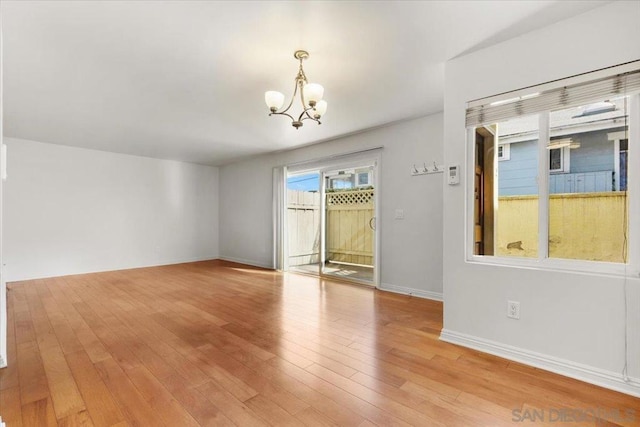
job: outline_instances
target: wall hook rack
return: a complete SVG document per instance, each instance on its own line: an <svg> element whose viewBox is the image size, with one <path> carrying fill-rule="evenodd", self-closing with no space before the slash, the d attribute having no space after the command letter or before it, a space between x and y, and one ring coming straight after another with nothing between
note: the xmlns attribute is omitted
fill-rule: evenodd
<svg viewBox="0 0 640 427"><path fill-rule="evenodd" d="M427 166L427 162L423 162L423 167L420 169L416 168L416 166L414 163L411 169L411 175L414 176L422 175L439 173L443 173L444 169L444 165L439 163L438 165L436 161L432 161L433 166Z"/></svg>

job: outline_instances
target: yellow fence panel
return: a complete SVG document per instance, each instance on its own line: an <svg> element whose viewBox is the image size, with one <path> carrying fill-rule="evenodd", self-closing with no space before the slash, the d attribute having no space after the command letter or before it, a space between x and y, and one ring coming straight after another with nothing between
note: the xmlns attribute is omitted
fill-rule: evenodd
<svg viewBox="0 0 640 427"><path fill-rule="evenodd" d="M319 193L291 190L287 190L287 217L289 265L294 266L318 263L319 259L320 235L319 236L320 224L320 197Z"/></svg>
<svg viewBox="0 0 640 427"><path fill-rule="evenodd" d="M373 203L374 193L373 189L355 190L326 193L327 203L327 237L326 242L328 250L327 260L371 266L373 265L373 251L374 231L371 223L374 216L374 207Z"/></svg>
<svg viewBox="0 0 640 427"><path fill-rule="evenodd" d="M549 256L553 258L576 259L613 262L622 262L626 249L627 217L627 201L626 192L603 192L593 193L552 194L549 198ZM507 196L499 198L496 215L497 255L523 256L524 255L537 256L537 234L538 196Z"/></svg>
<svg viewBox="0 0 640 427"><path fill-rule="evenodd" d="M373 253L374 231L371 226L374 210L373 200L374 196L374 189L331 192L327 194L326 230L327 260L373 266ZM287 217L289 264L291 266L310 264L319 262L320 238L320 198L319 193L291 190L287 191Z"/></svg>

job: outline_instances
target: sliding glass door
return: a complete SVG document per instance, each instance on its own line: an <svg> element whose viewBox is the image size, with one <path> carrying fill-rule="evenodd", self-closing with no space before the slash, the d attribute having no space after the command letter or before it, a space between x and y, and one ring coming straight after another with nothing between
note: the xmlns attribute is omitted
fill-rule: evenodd
<svg viewBox="0 0 640 427"><path fill-rule="evenodd" d="M342 158L315 163L309 167L286 167L284 201L280 206L284 210L281 239L282 268L287 271L333 277L374 286L378 285L376 211L378 153L365 156Z"/></svg>
<svg viewBox="0 0 640 427"><path fill-rule="evenodd" d="M375 254L375 206L374 165L360 164L353 167L330 170L322 172L322 182L323 212L321 224L322 246L321 274L373 284L374 280Z"/></svg>

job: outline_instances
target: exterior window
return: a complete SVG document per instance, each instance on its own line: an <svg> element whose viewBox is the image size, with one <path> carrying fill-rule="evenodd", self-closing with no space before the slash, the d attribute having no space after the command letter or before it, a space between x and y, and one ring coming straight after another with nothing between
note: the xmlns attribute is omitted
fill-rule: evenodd
<svg viewBox="0 0 640 427"><path fill-rule="evenodd" d="M371 185L370 182L370 176L369 172L359 172L357 176L357 185L358 187Z"/></svg>
<svg viewBox="0 0 640 427"><path fill-rule="evenodd" d="M497 146L497 157L499 161L505 161L510 159L510 145L508 144L501 144Z"/></svg>
<svg viewBox="0 0 640 427"><path fill-rule="evenodd" d="M563 165L562 148L558 148L554 149L550 149L549 152L550 164L549 168L550 172L559 172L563 171Z"/></svg>
<svg viewBox="0 0 640 427"><path fill-rule="evenodd" d="M333 177L329 179L329 183L328 188L331 189L348 189L353 188L353 184L351 179L350 177L344 178L339 177L337 178Z"/></svg>
<svg viewBox="0 0 640 427"><path fill-rule="evenodd" d="M354 169L342 171L335 175L330 176L327 184L327 188L332 189L352 189L372 186L372 173L370 168L363 168L359 169Z"/></svg>
<svg viewBox="0 0 640 427"><path fill-rule="evenodd" d="M571 148L575 148L578 143L569 138L560 138L558 139L551 139L547 146L549 161L549 172L554 173L566 173L570 172L570 158Z"/></svg>

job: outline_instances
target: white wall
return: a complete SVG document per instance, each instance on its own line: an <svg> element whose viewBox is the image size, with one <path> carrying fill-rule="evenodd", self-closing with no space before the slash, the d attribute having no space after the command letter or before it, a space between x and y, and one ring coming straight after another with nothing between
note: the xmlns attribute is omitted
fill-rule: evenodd
<svg viewBox="0 0 640 427"><path fill-rule="evenodd" d="M3 266L2 244L3 238L2 202L3 200L3 183L0 178L0 367L6 366L7 360L7 305L6 282ZM3 82L3 58L1 16L0 18L0 145L3 144ZM2 161L1 156L0 161Z"/></svg>
<svg viewBox="0 0 640 427"><path fill-rule="evenodd" d="M489 351L631 393L640 394L640 292L637 278L628 278L631 328L629 356L631 376L635 376L635 384L625 384L621 377L624 361L624 306L623 279L618 277L472 264L465 262L465 185L444 188L444 298L445 306L443 339ZM545 28L451 61L446 66L444 141L445 162L465 165L465 105L468 101L638 59L640 55L640 2L615 2ZM506 317L506 300L516 300L521 302L521 319L517 321Z"/></svg>
<svg viewBox="0 0 640 427"><path fill-rule="evenodd" d="M8 178L4 187L4 247L7 281L183 262L215 258L218 254L218 169L213 167L97 151L9 138L4 138L8 148Z"/></svg>
<svg viewBox="0 0 640 427"><path fill-rule="evenodd" d="M220 171L220 255L224 258L272 268L273 244L272 213L272 167L290 164L373 147L384 146L380 169L380 217L378 223L381 228L381 287L436 298L442 294L442 174L426 175L413 177L409 174L413 163L442 161L442 113L429 116L347 137L290 151L262 156L222 167ZM405 220L394 220L395 209L404 209Z"/></svg>

